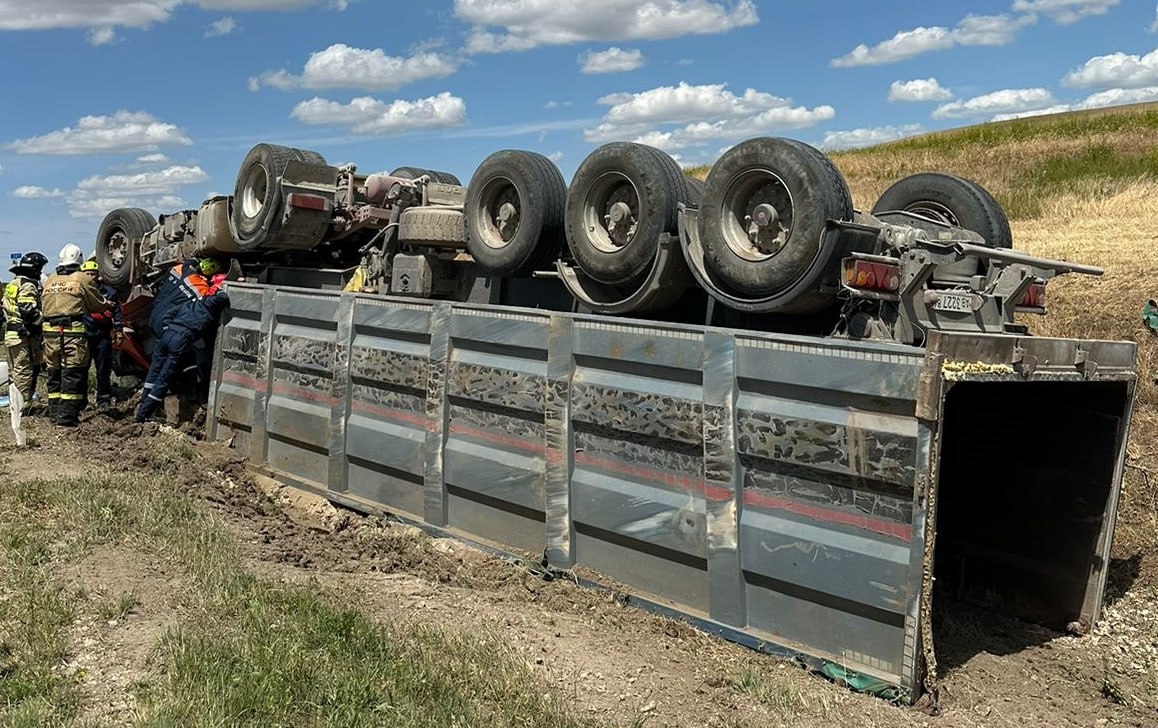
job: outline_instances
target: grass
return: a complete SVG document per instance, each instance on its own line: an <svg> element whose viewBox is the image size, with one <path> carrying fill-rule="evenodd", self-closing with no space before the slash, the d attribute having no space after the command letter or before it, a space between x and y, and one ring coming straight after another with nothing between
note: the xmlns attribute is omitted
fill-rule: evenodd
<svg viewBox="0 0 1158 728"><path fill-rule="evenodd" d="M63 565L80 563L97 546L125 547L159 558L168 570L184 573L192 587L181 598L181 618L155 644L148 669L133 689L136 726L168 726L518 726L556 728L589 725L570 716L558 698L540 685L532 670L503 645L487 635L459 636L432 629L378 624L333 600L317 585L284 586L258 577L244 569L234 540L215 517L174 485L178 468L199 467L188 461L194 454L173 438L153 454L154 475L143 479L119 475L6 483L0 494L0 576L0 726L87 725L84 711L86 688L81 670L67 668L71 633L86 614L105 620L131 620L140 600L131 590L101 600L79 590L70 593L52 577Z"/></svg>
<svg viewBox="0 0 1158 728"><path fill-rule="evenodd" d="M739 692L750 695L760 703L769 707L779 714L790 715L803 706L803 698L801 692L793 685L783 678L768 670L749 664L744 667L730 679L731 686Z"/></svg>

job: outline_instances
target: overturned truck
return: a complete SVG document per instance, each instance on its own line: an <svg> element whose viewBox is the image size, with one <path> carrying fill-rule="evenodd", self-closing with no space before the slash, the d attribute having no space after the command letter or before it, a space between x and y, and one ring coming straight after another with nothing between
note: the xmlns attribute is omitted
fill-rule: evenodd
<svg viewBox="0 0 1158 728"><path fill-rule="evenodd" d="M841 681L907 702L936 694L937 609L963 600L1056 629L1084 632L1100 617L1136 382L1134 343L1032 336L1016 314L1044 315L1046 283L1057 274L1101 274L1100 269L1016 252L1002 208L979 184L932 172L899 179L868 212L854 209L845 180L823 153L795 140L757 137L730 148L699 183L659 149L624 142L600 146L582 162L568 186L551 160L531 151L503 150L486 158L465 186L448 173L411 167L362 176L353 165L332 168L317 153L261 144L242 163L233 195L155 220L144 210L116 210L103 221L96 245L103 275L121 287L128 309L145 310L150 282L181 256L213 253L234 260L230 310L219 332L209 399L208 435L231 441L258 470L364 512L386 512L430 529L621 585L636 603L686 618L730 639L786 655Z"/></svg>

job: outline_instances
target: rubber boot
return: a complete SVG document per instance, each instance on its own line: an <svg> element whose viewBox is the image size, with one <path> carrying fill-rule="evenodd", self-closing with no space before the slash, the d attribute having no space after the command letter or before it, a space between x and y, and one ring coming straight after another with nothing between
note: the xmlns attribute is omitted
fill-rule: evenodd
<svg viewBox="0 0 1158 728"><path fill-rule="evenodd" d="M60 413L61 399L52 396L48 401L48 405L47 410L50 423L54 425L58 425L60 420Z"/></svg>
<svg viewBox="0 0 1158 728"><path fill-rule="evenodd" d="M62 400L59 406L59 420L57 424L64 427L77 427L79 423L80 408L84 405L82 400Z"/></svg>

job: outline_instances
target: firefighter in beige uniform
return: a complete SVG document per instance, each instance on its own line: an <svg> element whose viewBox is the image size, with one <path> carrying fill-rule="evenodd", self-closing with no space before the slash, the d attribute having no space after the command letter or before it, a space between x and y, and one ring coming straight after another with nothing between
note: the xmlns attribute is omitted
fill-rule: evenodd
<svg viewBox="0 0 1158 728"><path fill-rule="evenodd" d="M40 340L41 318L41 299L40 276L47 259L39 252L26 253L10 270L14 275L13 280L4 287L3 304L5 323L4 341L7 352L11 383L15 384L23 400L26 414L30 407L41 362Z"/></svg>
<svg viewBox="0 0 1158 728"><path fill-rule="evenodd" d="M61 249L58 267L45 283L42 300L44 356L48 377L47 384L50 420L55 425L76 427L87 396L90 357L84 320L85 315L107 311L113 304L101 295L91 276L79 271L84 257L79 247L70 244Z"/></svg>

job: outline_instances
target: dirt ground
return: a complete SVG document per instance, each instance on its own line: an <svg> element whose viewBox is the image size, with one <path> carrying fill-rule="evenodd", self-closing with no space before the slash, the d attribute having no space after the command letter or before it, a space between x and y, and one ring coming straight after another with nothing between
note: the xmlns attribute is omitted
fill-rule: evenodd
<svg viewBox="0 0 1158 728"><path fill-rule="evenodd" d="M1093 633L1078 638L955 606L936 614L941 701L935 714L855 693L773 657L760 654L622 603L615 593L589 589L563 579L547 581L530 570L451 540L433 539L411 526L344 510L248 473L241 456L218 443L196 442L198 464L180 485L215 511L236 537L249 569L284 582L319 582L341 599L382 621L424 623L491 635L514 648L539 675L584 715L623 725L672 726L1158 726L1158 593L1125 564L1118 564L1105 617ZM147 652L167 628L180 622L181 578L129 547L105 547L56 575L91 594L134 594L136 603L123 614L87 615L76 625L71 663L86 670L86 715L116 723L131 720L131 683L148 671ZM16 479L78 475L95 462L132 474L150 466L147 458L132 456L138 442L173 435L167 428L89 415L77 431L53 431L41 417L27 422L35 447L16 449L9 429L0 430L0 449ZM754 671L763 676L755 687L737 679ZM198 438L196 431L176 436Z"/></svg>

